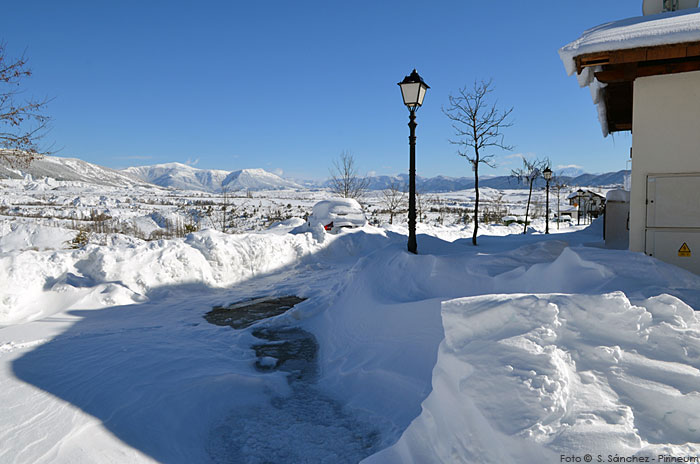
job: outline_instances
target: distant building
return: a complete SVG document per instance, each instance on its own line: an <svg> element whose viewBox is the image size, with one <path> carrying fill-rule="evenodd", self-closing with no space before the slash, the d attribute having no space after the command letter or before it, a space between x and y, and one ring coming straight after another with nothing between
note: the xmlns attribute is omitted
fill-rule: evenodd
<svg viewBox="0 0 700 464"><path fill-rule="evenodd" d="M633 131L629 221L629 249L650 255L700 273L700 124L700 9L694 8L628 19L602 25L585 32L582 37L561 49L560 54L569 74L576 74L581 86L590 86L604 135L618 131ZM645 10L652 6L661 11L691 6L697 7L698 2L657 1L647 0Z"/></svg>
<svg viewBox="0 0 700 464"><path fill-rule="evenodd" d="M578 213L580 210L581 217L588 217L597 218L602 214L605 206L605 197L599 193L589 190L578 189L566 197L570 205L576 208L576 217L578 217Z"/></svg>

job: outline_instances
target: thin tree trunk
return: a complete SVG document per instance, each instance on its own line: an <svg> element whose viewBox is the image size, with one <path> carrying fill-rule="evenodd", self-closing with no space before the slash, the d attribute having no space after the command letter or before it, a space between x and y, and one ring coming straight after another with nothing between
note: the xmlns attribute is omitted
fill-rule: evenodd
<svg viewBox="0 0 700 464"><path fill-rule="evenodd" d="M527 230L528 219L529 209L531 198L531 196L534 180L530 180L529 191L528 202L527 202L525 219L524 228L523 234L526 234Z"/></svg>
<svg viewBox="0 0 700 464"><path fill-rule="evenodd" d="M479 182L478 173L478 157L477 159L477 163L474 164L475 168L474 170L475 176L475 196L474 219L474 228L472 240L473 246L477 246L477 239L478 221L479 199L479 191L478 180Z"/></svg>

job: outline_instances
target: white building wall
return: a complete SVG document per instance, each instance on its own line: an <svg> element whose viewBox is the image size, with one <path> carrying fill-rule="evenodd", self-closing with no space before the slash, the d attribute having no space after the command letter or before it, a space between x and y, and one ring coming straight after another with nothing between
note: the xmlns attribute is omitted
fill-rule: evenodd
<svg viewBox="0 0 700 464"><path fill-rule="evenodd" d="M630 251L645 252L646 199L647 175L652 174L679 173L700 173L700 71L694 72L639 78L634 81L633 118L633 152L631 182L630 213Z"/></svg>

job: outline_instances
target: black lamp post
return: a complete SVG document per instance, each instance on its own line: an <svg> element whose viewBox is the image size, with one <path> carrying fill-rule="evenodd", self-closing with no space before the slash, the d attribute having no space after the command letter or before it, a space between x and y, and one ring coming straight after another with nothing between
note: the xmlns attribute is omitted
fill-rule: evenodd
<svg viewBox="0 0 700 464"><path fill-rule="evenodd" d="M543 176L546 181L546 225L545 234L549 234L549 190L550 181L552 177L552 172L550 168L546 167L543 171Z"/></svg>
<svg viewBox="0 0 700 464"><path fill-rule="evenodd" d="M398 83L401 89L403 100L410 112L409 121L410 134L409 138L410 150L409 183L409 228L408 251L417 255L416 228L416 209L415 186L415 129L417 125L415 121L415 112L422 104L426 92L429 87L414 69L410 75L405 77L403 81Z"/></svg>
<svg viewBox="0 0 700 464"><path fill-rule="evenodd" d="M577 225L580 225L581 207L581 203L583 198L584 192L581 188L577 190L578 208L577 221Z"/></svg>

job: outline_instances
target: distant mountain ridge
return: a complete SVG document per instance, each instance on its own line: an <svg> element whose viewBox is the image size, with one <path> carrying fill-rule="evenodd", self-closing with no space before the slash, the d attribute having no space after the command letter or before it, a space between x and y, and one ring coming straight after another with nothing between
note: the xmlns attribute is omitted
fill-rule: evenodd
<svg viewBox="0 0 700 464"><path fill-rule="evenodd" d="M295 182L285 179L261 169L244 169L231 172L222 170L206 169L199 169L189 165L178 163L169 163L148 166L130 167L122 171L159 186L188 190L198 190L212 192L221 192L224 188L231 191L242 190L265 190L296 189L303 188Z"/></svg>
<svg viewBox="0 0 700 464"><path fill-rule="evenodd" d="M132 187L136 186L149 187L154 186L129 173L97 165L75 158L64 158L52 156L45 156L35 160L28 166L20 169L11 167L0 159L0 178L21 179L27 174L37 179L47 177L63 181L74 181L116 187Z"/></svg>
<svg viewBox="0 0 700 464"><path fill-rule="evenodd" d="M329 188L330 180L320 182L302 181L295 182L260 169L244 169L231 172L223 170L200 169L181 163L168 163L149 166L131 167L121 170L117 170L100 166L77 159L46 156L33 162L28 168L13 169L0 161L0 178L21 178L28 173L36 178L49 177L59 180L76 181L118 187L151 186L211 192L221 192L223 187L230 191L243 190L265 190ZM416 181L418 191L432 193L474 189L474 178L438 176L428 178L417 176ZM600 174L583 174L576 176L560 176L556 179L568 186L586 186L590 187L621 186L630 171L623 170ZM368 176L369 190L383 190L396 183L403 187L408 186L408 174L400 174L396 176ZM480 186L498 189L519 189L527 187L518 183L510 176L480 177ZM544 179L539 178L535 185L538 189L545 186Z"/></svg>
<svg viewBox="0 0 700 464"><path fill-rule="evenodd" d="M474 178L464 177L455 178L444 176L439 176L428 178L416 176L416 187L420 192L433 193L474 189ZM555 179L569 186L579 186L598 187L623 185L625 177L631 171L625 170L600 174L583 174L576 176L559 176ZM497 189L516 189L527 188L527 186L519 183L511 176L480 177L480 187L487 187ZM384 190L394 183L404 187L408 185L408 174L400 174L396 176L372 176L368 178L370 190ZM535 183L535 188L545 187L545 179L539 178ZM326 181L320 185L326 187L330 187L330 181Z"/></svg>
<svg viewBox="0 0 700 464"><path fill-rule="evenodd" d="M163 187L167 187L188 190L220 191L222 183L230 173L223 170L208 170L198 169L188 165L174 162L149 166L129 167L121 171L134 176L144 181Z"/></svg>

